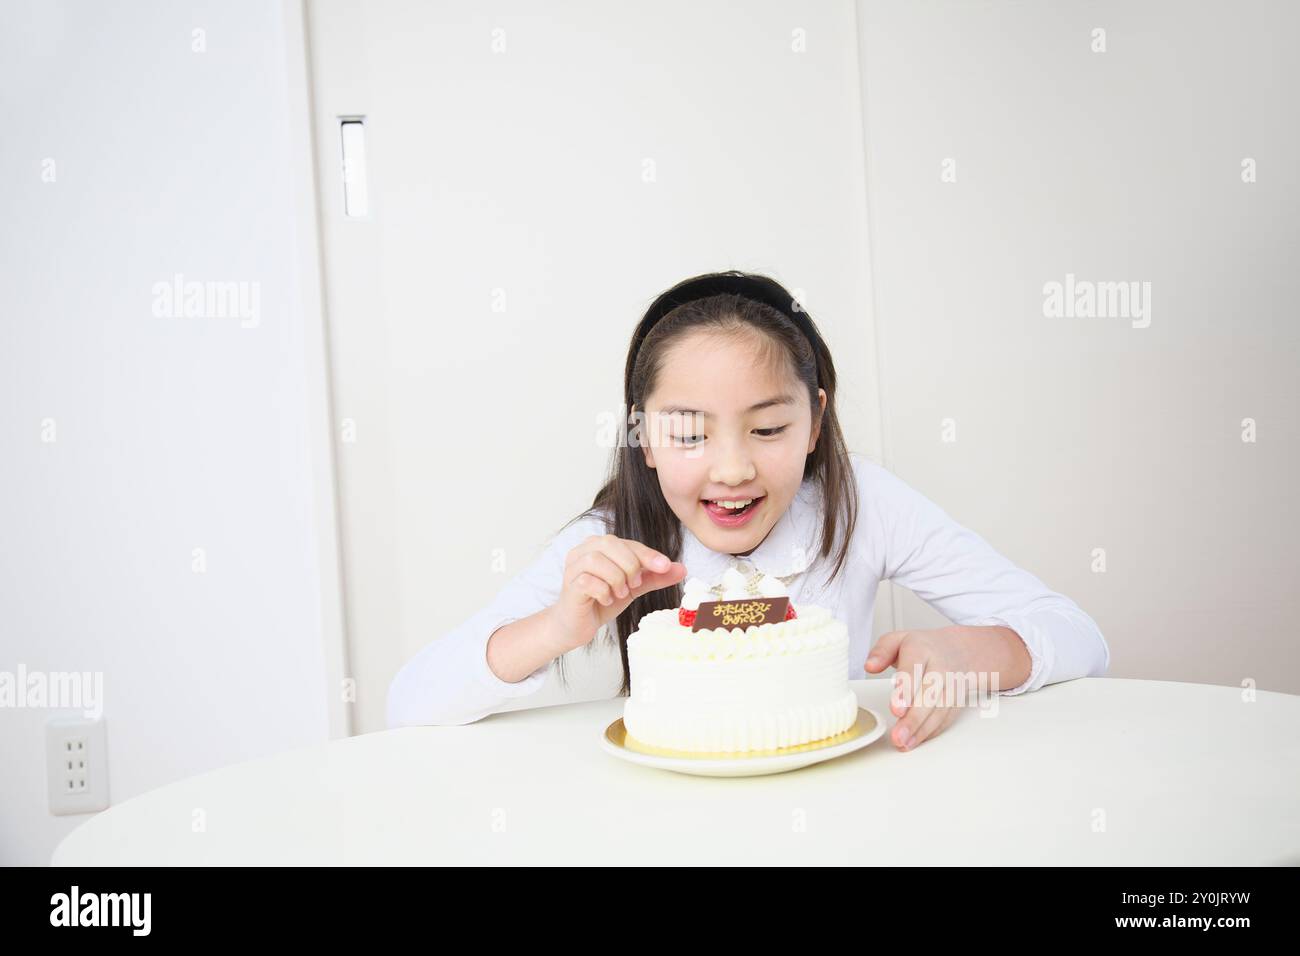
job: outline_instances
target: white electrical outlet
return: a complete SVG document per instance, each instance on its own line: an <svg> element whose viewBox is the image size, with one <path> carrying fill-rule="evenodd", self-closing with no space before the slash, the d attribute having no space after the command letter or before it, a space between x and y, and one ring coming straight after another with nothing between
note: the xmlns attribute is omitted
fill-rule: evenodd
<svg viewBox="0 0 1300 956"><path fill-rule="evenodd" d="M47 776L50 814L65 815L95 812L109 807L108 790L106 734L104 721L79 718L52 718L46 725Z"/></svg>

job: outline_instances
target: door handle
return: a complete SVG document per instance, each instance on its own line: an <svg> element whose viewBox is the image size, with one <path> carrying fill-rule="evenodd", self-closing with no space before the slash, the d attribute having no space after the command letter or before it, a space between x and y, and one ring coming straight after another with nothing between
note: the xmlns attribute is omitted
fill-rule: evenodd
<svg viewBox="0 0 1300 956"><path fill-rule="evenodd" d="M340 125L344 206L345 216L349 218L368 218L368 193L364 121L363 117L340 117Z"/></svg>

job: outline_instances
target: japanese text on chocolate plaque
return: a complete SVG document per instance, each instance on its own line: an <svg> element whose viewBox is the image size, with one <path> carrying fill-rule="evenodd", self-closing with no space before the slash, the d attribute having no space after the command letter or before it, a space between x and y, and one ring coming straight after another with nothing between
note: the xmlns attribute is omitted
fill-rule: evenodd
<svg viewBox="0 0 1300 956"><path fill-rule="evenodd" d="M780 623L786 619L789 597L732 600L701 603L692 627L693 631L717 628L747 627L767 623Z"/></svg>

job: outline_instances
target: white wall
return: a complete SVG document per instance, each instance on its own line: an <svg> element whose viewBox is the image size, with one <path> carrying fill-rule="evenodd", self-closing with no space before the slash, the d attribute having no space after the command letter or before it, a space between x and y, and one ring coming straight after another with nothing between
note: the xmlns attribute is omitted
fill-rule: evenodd
<svg viewBox="0 0 1300 956"><path fill-rule="evenodd" d="M870 0L860 7L876 313L880 335L888 462L894 471L1095 616L1113 652L1110 676L1207 682L1300 693L1295 544L1300 535L1299 332L1292 282L1300 246L1300 180L1297 175L1300 6L1290 2L928 3ZM1072 273L1080 280L1150 282L1151 318L1045 317L1043 287ZM909 594L899 610L906 626L929 626L943 619ZM1244 158L1257 161L1257 182L1242 182ZM1105 29L1106 52L1092 52L1094 28ZM1241 441L1246 417L1256 421L1256 442ZM956 182L941 180L942 162L955 160ZM943 441L943 419L953 419L956 441ZM1105 549L1106 571L1094 571L1094 549Z"/></svg>
<svg viewBox="0 0 1300 956"><path fill-rule="evenodd" d="M0 670L103 671L111 797L115 803L178 778L328 738L309 458L303 309L299 295L298 236L281 6L260 2L6 3L0 13L0 210L0 450ZM47 813L44 749L45 710L0 708L0 864L44 864L60 837L85 818ZM152 286L174 276L259 283L260 323L245 329L238 318L167 318L154 316ZM194 548L206 549L207 573L190 570ZM194 28L206 30L206 53L191 51ZM188 819L175 821L178 840L195 838ZM40 440L45 418L57 424L56 442ZM54 160L55 181L41 180L46 158Z"/></svg>

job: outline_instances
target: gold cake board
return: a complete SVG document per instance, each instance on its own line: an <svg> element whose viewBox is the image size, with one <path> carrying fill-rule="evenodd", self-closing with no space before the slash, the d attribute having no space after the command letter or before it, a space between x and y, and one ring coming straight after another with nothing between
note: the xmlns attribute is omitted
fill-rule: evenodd
<svg viewBox="0 0 1300 956"><path fill-rule="evenodd" d="M778 756L814 751L836 746L871 732L877 725L877 717L870 711L860 707L854 724L839 734L793 746L733 752L717 752L687 751L653 746L640 741L628 734L621 716L605 729L605 738L616 747L656 756L702 760L739 759Z"/></svg>

